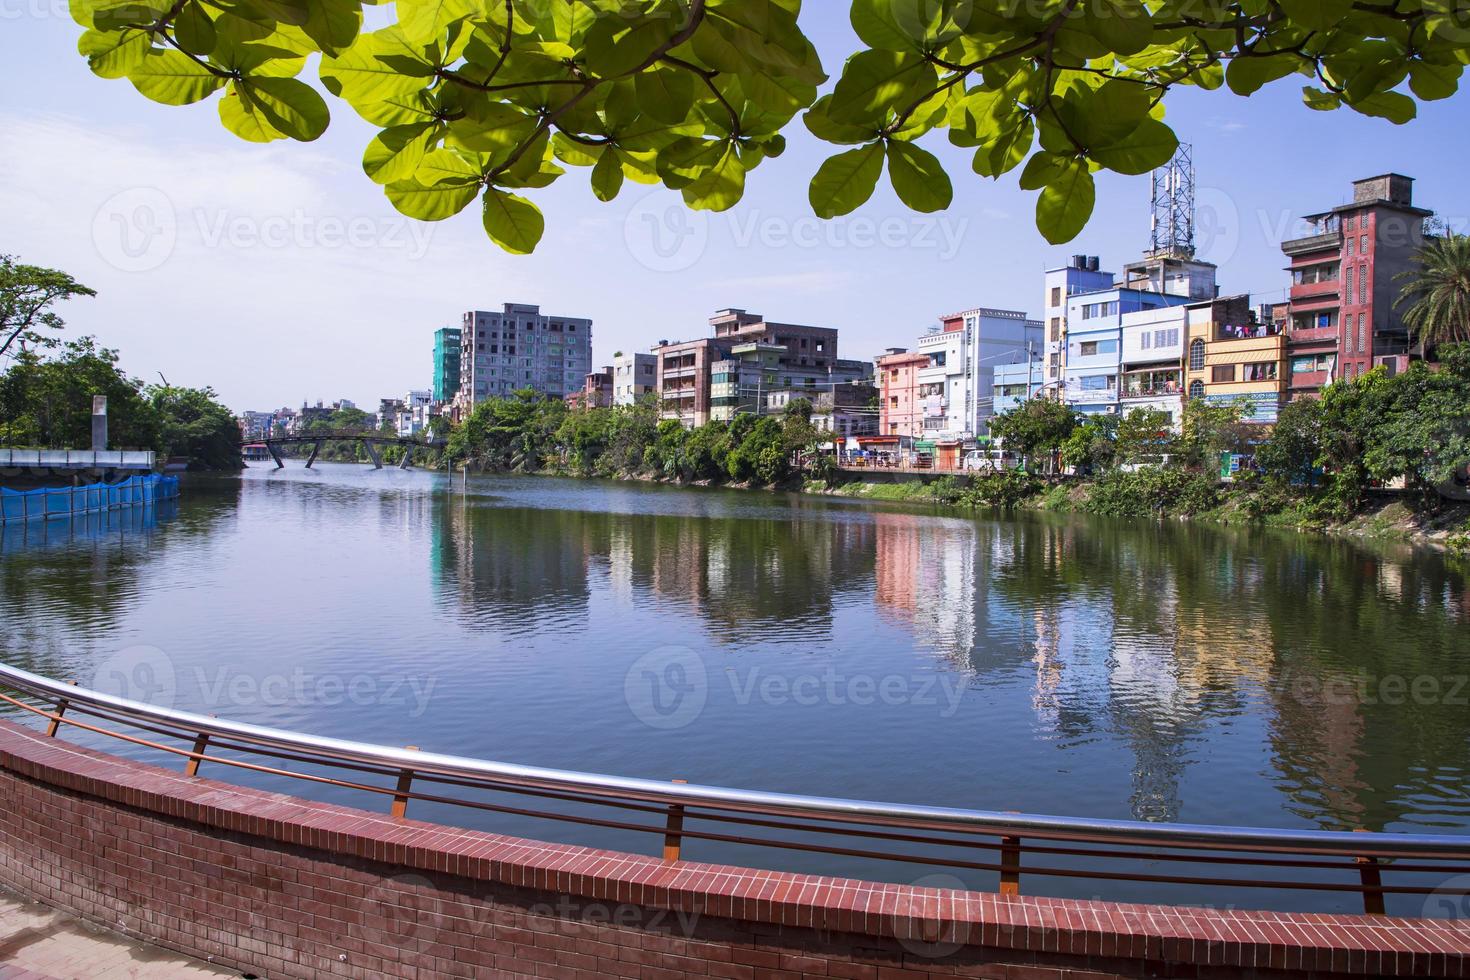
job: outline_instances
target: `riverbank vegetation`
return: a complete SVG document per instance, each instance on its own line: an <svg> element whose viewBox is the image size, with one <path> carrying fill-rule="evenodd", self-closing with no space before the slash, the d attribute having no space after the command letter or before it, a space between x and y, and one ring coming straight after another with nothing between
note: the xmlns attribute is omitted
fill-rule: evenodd
<svg viewBox="0 0 1470 980"><path fill-rule="evenodd" d="M796 399L781 416L742 416L689 429L658 417L656 403L583 410L524 391L511 398L487 400L449 434L447 455L483 469L793 488L879 499L931 501L963 506L1071 510L1124 518L1182 517L1314 527L1369 523L1449 521L1450 543L1469 537L1454 525L1458 511L1439 494L1470 458L1470 344L1441 347L1438 364L1417 363L1394 378L1381 369L1327 386L1321 399L1287 404L1274 427L1247 423L1233 406L1188 402L1177 432L1163 412L1139 409L1125 416L1082 416L1058 402L1034 400L992 420L992 434L1022 461L1019 469L910 483L871 484L839 471L817 448L829 437L811 424L811 403ZM1401 487L1399 517L1384 517L1382 487ZM1233 458L1244 462L1228 483L1220 477Z"/></svg>

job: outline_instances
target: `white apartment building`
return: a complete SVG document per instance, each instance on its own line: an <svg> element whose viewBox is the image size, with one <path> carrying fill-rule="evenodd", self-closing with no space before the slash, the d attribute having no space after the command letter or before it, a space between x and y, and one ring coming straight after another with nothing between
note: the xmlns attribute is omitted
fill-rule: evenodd
<svg viewBox="0 0 1470 980"><path fill-rule="evenodd" d="M1045 274L1045 297L1043 322L1046 334L1045 347L1045 381L1049 391L1061 387L1065 367L1067 328L1067 311L1069 299L1072 295L1107 289L1114 284L1114 273L1102 270L1097 256L1073 255L1066 266L1047 270Z"/></svg>
<svg viewBox="0 0 1470 980"><path fill-rule="evenodd" d="M1177 431L1182 416L1183 402L1183 358L1189 308L1185 306L1171 306L1122 314L1121 322L1122 332L1119 401L1121 415L1139 408L1159 409L1169 413L1172 426Z"/></svg>
<svg viewBox="0 0 1470 980"><path fill-rule="evenodd" d="M408 391L403 398L395 420L397 433L400 438L408 438L419 434L427 427L429 416L428 408L433 400L433 394L430 389Z"/></svg>
<svg viewBox="0 0 1470 980"><path fill-rule="evenodd" d="M993 411L993 375L997 365L1027 361L1027 357L1039 357L1044 340L1043 324L1017 311L977 308L942 317L940 329L917 340L917 351L929 358L929 366L918 369L918 398L923 407L923 427L925 439L939 441L969 440L986 433Z"/></svg>
<svg viewBox="0 0 1470 980"><path fill-rule="evenodd" d="M635 353L615 355L613 362L613 405L634 405L641 396L657 390L657 356L647 353Z"/></svg>
<svg viewBox="0 0 1470 980"><path fill-rule="evenodd" d="M461 332L461 403L469 407L492 397L507 397L517 390L532 389L548 397L562 398L583 388L586 375L592 372L592 323L590 319L543 314L537 305L505 304L500 312L472 311L464 313Z"/></svg>

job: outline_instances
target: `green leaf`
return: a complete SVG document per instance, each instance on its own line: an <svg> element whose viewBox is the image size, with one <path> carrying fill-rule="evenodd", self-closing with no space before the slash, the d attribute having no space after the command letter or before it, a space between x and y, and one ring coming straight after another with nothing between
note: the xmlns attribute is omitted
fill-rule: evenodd
<svg viewBox="0 0 1470 980"><path fill-rule="evenodd" d="M1023 161L1032 148L1035 137L1035 124L1029 116L1020 116L1017 124L999 129L984 138L976 152L972 166L976 173L982 176L997 177L1013 169Z"/></svg>
<svg viewBox="0 0 1470 980"><path fill-rule="evenodd" d="M621 163L616 153L610 150L605 150L594 166L591 175L591 186L596 197L604 203L615 199L624 183L624 174Z"/></svg>
<svg viewBox="0 0 1470 980"><path fill-rule="evenodd" d="M1226 82L1231 91L1240 96L1250 96L1266 84L1297 72L1304 63L1295 55L1287 54L1268 57L1237 57L1231 60L1226 70Z"/></svg>
<svg viewBox="0 0 1470 980"><path fill-rule="evenodd" d="M911 101L919 95L918 85L926 72L931 82L934 76L933 71L916 53L870 50L861 52L849 59L832 95L828 111L832 119L841 122L859 124L880 120L892 109L907 107L899 105L907 98Z"/></svg>
<svg viewBox="0 0 1470 980"><path fill-rule="evenodd" d="M329 110L321 96L310 86L294 78L257 77L243 79L235 85L244 84L260 113L268 120L273 128L298 141L314 141L325 131L329 122Z"/></svg>
<svg viewBox="0 0 1470 980"><path fill-rule="evenodd" d="M468 0L396 0L398 25L407 39L420 43L427 43L438 39L450 24L475 12L475 5Z"/></svg>
<svg viewBox="0 0 1470 980"><path fill-rule="evenodd" d="M1144 50L1149 44L1153 34L1153 27L1148 11L1139 0L1097 0L1082 6L1086 13L1086 24L1094 36L1112 51L1122 55L1130 55Z"/></svg>
<svg viewBox="0 0 1470 980"><path fill-rule="evenodd" d="M733 143L726 143L723 151L715 163L699 172L681 191L685 204L694 209L721 212L733 207L743 196L745 181L745 167Z"/></svg>
<svg viewBox="0 0 1470 980"><path fill-rule="evenodd" d="M613 13L601 17L587 33L583 52L586 68L600 78L615 78L637 70L663 45L670 40L681 25L666 7L630 25L623 17Z"/></svg>
<svg viewBox="0 0 1470 980"><path fill-rule="evenodd" d="M1167 163L1178 149L1179 141L1170 127L1156 119L1147 119L1131 133L1110 146L1092 148L1089 155L1100 164L1118 173L1135 175L1146 173Z"/></svg>
<svg viewBox="0 0 1470 980"><path fill-rule="evenodd" d="M904 29L895 13L893 0L852 0L850 19L853 28L861 40L871 48L895 51L907 51L918 52L922 50L921 42Z"/></svg>
<svg viewBox="0 0 1470 980"><path fill-rule="evenodd" d="M683 122L688 116L693 107L695 99L695 78L686 71L676 68L661 67L640 73L634 77L637 108L660 121L675 124Z"/></svg>
<svg viewBox="0 0 1470 980"><path fill-rule="evenodd" d="M1085 160L1070 160L1059 175L1043 189L1037 201L1036 212L1036 225L1050 244L1057 245L1072 240L1085 226L1095 206L1095 187L1093 179Z"/></svg>
<svg viewBox="0 0 1470 980"><path fill-rule="evenodd" d="M366 148L363 160L363 170L375 183L386 184L408 179L416 170L441 130L437 123L421 122L386 128L376 135Z"/></svg>
<svg viewBox="0 0 1470 980"><path fill-rule="evenodd" d="M213 21L198 2L189 2L184 5L174 22L174 36L180 47L190 53L201 56L207 56L214 50L216 43L216 33Z"/></svg>
<svg viewBox="0 0 1470 980"><path fill-rule="evenodd" d="M880 141L867 146L835 155L824 162L812 180L809 190L809 199L815 214L822 218L830 218L850 213L868 200L872 195L883 170L884 150Z"/></svg>
<svg viewBox="0 0 1470 980"><path fill-rule="evenodd" d="M1404 124L1414 119L1417 114L1417 106L1411 98L1398 92L1380 92L1366 98L1357 100L1350 103L1351 108L1363 114L1387 119L1396 124Z"/></svg>
<svg viewBox="0 0 1470 980"><path fill-rule="evenodd" d="M154 101L171 105L184 105L200 101L224 86L226 79L214 74L182 52L174 50L155 51L149 52L128 74L128 78L142 95Z"/></svg>
<svg viewBox="0 0 1470 980"><path fill-rule="evenodd" d="M1314 31L1329 32L1335 30L1352 11L1353 0L1280 0L1281 8L1294 23Z"/></svg>
<svg viewBox="0 0 1470 980"><path fill-rule="evenodd" d="M484 226L490 238L501 247L512 254L531 254L544 234L544 217L534 204L525 199L493 187L487 187L485 192L483 206L483 218Z"/></svg>
<svg viewBox="0 0 1470 980"><path fill-rule="evenodd" d="M874 125L853 124L836 121L830 116L831 98L830 94L818 100L804 115L804 122L810 132L823 141L836 144L856 144L867 143L877 138L879 129Z"/></svg>
<svg viewBox="0 0 1470 980"><path fill-rule="evenodd" d="M438 184L426 187L413 180L393 182L385 187L385 193L396 209L407 216L427 221L443 220L458 213L478 196L479 185L472 183L462 184L448 183Z"/></svg>
<svg viewBox="0 0 1470 980"><path fill-rule="evenodd" d="M1422 61L1415 61L1410 64L1410 88L1418 98L1428 101L1444 99L1456 94L1463 66L1457 63L1444 65L1432 64Z"/></svg>
<svg viewBox="0 0 1470 980"><path fill-rule="evenodd" d="M1327 92L1312 86L1303 86L1303 100L1307 107L1319 111L1328 111L1336 109L1341 106L1341 97L1334 93Z"/></svg>
<svg viewBox="0 0 1470 980"><path fill-rule="evenodd" d="M1019 187L1024 190L1038 190L1060 179L1074 161L1073 157L1042 151L1032 156L1028 161L1019 179Z"/></svg>
<svg viewBox="0 0 1470 980"><path fill-rule="evenodd" d="M952 201L953 190L950 178L934 155L911 143L890 140L887 149L887 157L889 177L900 200L909 208L924 213L939 211L948 207Z"/></svg>
<svg viewBox="0 0 1470 980"><path fill-rule="evenodd" d="M79 52L87 58L91 70L100 77L112 79L125 77L142 63L151 48L151 35L144 30L126 29L119 31L102 31L95 29L87 29L78 41Z"/></svg>

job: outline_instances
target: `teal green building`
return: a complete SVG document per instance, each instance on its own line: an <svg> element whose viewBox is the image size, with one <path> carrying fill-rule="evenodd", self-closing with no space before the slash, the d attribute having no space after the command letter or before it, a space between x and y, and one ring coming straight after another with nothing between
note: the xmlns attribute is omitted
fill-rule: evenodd
<svg viewBox="0 0 1470 980"><path fill-rule="evenodd" d="M435 402L446 403L452 400L459 390L461 375L461 328L444 327L435 332L433 380L433 395Z"/></svg>

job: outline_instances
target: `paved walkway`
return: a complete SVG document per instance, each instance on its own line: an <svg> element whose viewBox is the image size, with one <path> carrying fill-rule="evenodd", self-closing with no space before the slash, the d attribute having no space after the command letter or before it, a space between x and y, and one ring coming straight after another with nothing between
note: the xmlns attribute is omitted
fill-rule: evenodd
<svg viewBox="0 0 1470 980"><path fill-rule="evenodd" d="M37 903L28 902L0 890L0 980L163 980L216 980L241 974L108 932Z"/></svg>

